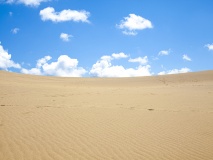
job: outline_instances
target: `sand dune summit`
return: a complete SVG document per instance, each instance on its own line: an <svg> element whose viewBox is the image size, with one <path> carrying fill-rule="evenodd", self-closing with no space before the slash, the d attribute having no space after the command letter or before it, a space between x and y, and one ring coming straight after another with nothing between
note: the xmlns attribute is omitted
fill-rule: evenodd
<svg viewBox="0 0 213 160"><path fill-rule="evenodd" d="M133 78L65 78L25 75L0 71L0 160L70 160L81 159L86 160L90 159L99 160L184 160L213 160L213 71L173 75Z"/></svg>

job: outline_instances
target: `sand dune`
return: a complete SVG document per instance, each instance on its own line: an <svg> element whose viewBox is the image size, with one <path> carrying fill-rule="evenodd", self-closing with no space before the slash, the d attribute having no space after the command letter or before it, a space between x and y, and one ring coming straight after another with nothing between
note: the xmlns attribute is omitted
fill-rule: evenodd
<svg viewBox="0 0 213 160"><path fill-rule="evenodd" d="M56 160L89 159L138 160L213 160L213 71L173 75L133 78L65 78L25 75L0 71L0 160Z"/></svg>

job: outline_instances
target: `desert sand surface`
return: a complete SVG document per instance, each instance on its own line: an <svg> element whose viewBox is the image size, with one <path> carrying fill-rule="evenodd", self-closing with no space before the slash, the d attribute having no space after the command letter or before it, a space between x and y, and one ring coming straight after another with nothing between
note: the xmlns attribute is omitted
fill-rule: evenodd
<svg viewBox="0 0 213 160"><path fill-rule="evenodd" d="M25 75L0 71L0 160L73 160L77 159L88 160L160 160L213 160L213 71L209 71L173 75L130 78L65 78Z"/></svg>

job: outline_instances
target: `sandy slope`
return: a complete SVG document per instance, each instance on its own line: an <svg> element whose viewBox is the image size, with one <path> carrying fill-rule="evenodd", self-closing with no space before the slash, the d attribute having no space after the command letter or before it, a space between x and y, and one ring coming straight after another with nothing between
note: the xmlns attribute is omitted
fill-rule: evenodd
<svg viewBox="0 0 213 160"><path fill-rule="evenodd" d="M135 78L110 78L106 79L86 78L60 78L24 75L0 71L0 160L50 160L95 159L116 159L163 160L213 160L213 71L164 76Z"/></svg>

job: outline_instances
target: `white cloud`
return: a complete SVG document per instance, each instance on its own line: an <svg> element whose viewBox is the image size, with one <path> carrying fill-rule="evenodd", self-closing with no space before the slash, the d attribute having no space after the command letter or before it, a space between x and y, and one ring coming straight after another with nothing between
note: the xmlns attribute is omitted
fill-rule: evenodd
<svg viewBox="0 0 213 160"><path fill-rule="evenodd" d="M65 33L61 33L60 36L60 37L63 41L67 42L71 39L68 39L73 36Z"/></svg>
<svg viewBox="0 0 213 160"><path fill-rule="evenodd" d="M20 29L19 28L15 28L10 31L14 34L17 34L18 33Z"/></svg>
<svg viewBox="0 0 213 160"><path fill-rule="evenodd" d="M127 58L129 56L122 52L119 53L113 53L112 56L113 58L118 59L123 58Z"/></svg>
<svg viewBox="0 0 213 160"><path fill-rule="evenodd" d="M10 54L5 50L4 49L2 45L1 44L0 42L0 68L6 70L9 68L18 68L18 69L22 67L17 63L15 63L15 62L11 60L11 54Z"/></svg>
<svg viewBox="0 0 213 160"><path fill-rule="evenodd" d="M188 55L184 54L182 58L184 59L182 60L191 61L192 61L190 57Z"/></svg>
<svg viewBox="0 0 213 160"><path fill-rule="evenodd" d="M52 59L52 57L50 56L45 56L45 57L38 60L37 63L36 67L39 68L41 68L44 64L48 63L46 62Z"/></svg>
<svg viewBox="0 0 213 160"><path fill-rule="evenodd" d="M47 63L52 58L49 56L45 56L45 57L38 60L37 63L36 68L26 69L23 68L21 71L23 73L29 74L44 75L48 75L66 77L79 77L83 76L86 72L87 71L83 68L81 67L78 67L78 61L77 59L73 59L66 55L60 55L56 62Z"/></svg>
<svg viewBox="0 0 213 160"><path fill-rule="evenodd" d="M52 57L50 56L46 56L42 58L38 60L37 59L37 63L35 68L28 69L22 68L21 71L22 73L26 74L41 75L45 75L45 73L42 73L42 66L48 62L48 61L52 59Z"/></svg>
<svg viewBox="0 0 213 160"><path fill-rule="evenodd" d="M22 68L21 71L22 73L27 74L40 75L42 75L41 70L38 68L34 68L27 70L29 69Z"/></svg>
<svg viewBox="0 0 213 160"><path fill-rule="evenodd" d="M206 47L210 50L213 50L213 44L208 44L204 46Z"/></svg>
<svg viewBox="0 0 213 160"><path fill-rule="evenodd" d="M163 50L159 52L158 55L160 56L169 55L170 51L171 50Z"/></svg>
<svg viewBox="0 0 213 160"><path fill-rule="evenodd" d="M80 22L78 21L85 22L89 22L88 19L88 18L90 14L89 12L82 10L84 11L69 10L71 9L65 10L60 11L62 12L55 12L55 9L51 7L48 7L40 11L40 15L42 20L45 21L50 20L54 22L58 22L71 21Z"/></svg>
<svg viewBox="0 0 213 160"><path fill-rule="evenodd" d="M121 23L118 25L117 26L118 28L123 29L123 34L128 35L137 35L136 29L137 30L142 30L148 28L153 28L153 26L151 22L151 21L148 20L140 16L133 14L129 14L129 16L128 17L124 17L124 20L121 20Z"/></svg>
<svg viewBox="0 0 213 160"><path fill-rule="evenodd" d="M136 68L125 68L121 65L112 65L111 61L115 59L119 59L114 55L124 55L119 57L120 58L125 58L129 57L125 54L121 52L120 54L112 54L112 56L103 56L93 65L91 71L90 69L90 74L94 76L101 77L128 77L143 76L147 76L151 75L150 70L150 66L148 65L142 66L142 64L141 64ZM138 60L144 59L140 57L139 56ZM136 61L140 63L142 61ZM143 63L144 65L144 60Z"/></svg>
<svg viewBox="0 0 213 160"><path fill-rule="evenodd" d="M163 71L157 74L160 75L173 74L186 73L192 71L188 68L182 68L180 69L174 69L167 71Z"/></svg>
<svg viewBox="0 0 213 160"><path fill-rule="evenodd" d="M51 0L6 0L6 3L12 4L13 3L19 3L23 4L27 6L35 6L35 7L40 5L40 3L49 1Z"/></svg>
<svg viewBox="0 0 213 160"><path fill-rule="evenodd" d="M122 31L123 34L133 36L137 35L137 32L135 31Z"/></svg>
<svg viewBox="0 0 213 160"><path fill-rule="evenodd" d="M101 59L102 60L107 61L111 61L113 58L111 56L105 55L106 56L102 56Z"/></svg>
<svg viewBox="0 0 213 160"><path fill-rule="evenodd" d="M162 71L157 74L159 75L166 75L167 74L166 71Z"/></svg>
<svg viewBox="0 0 213 160"><path fill-rule="evenodd" d="M134 59L132 59L130 57L129 62L137 62L141 64L142 65L144 65L148 63L148 58L146 55L145 57L141 58L143 57L139 57Z"/></svg>

